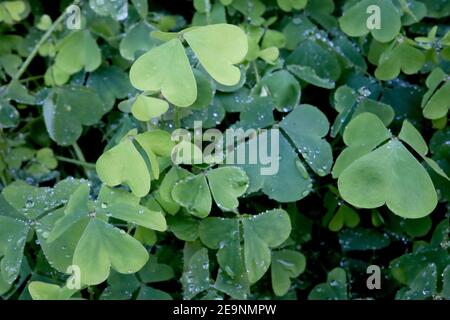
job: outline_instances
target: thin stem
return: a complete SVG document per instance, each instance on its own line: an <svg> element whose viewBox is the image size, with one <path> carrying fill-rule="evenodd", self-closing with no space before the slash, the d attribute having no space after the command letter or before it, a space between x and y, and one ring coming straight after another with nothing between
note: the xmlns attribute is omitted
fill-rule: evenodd
<svg viewBox="0 0 450 320"><path fill-rule="evenodd" d="M180 117L179 112L177 108L178 107L175 107L174 112L174 120L175 126L176 128L180 128L181 125L180 121Z"/></svg>
<svg viewBox="0 0 450 320"><path fill-rule="evenodd" d="M39 75L37 76L31 76L27 78L20 80L19 82L23 83L24 82L33 81L38 80L44 78L44 75Z"/></svg>
<svg viewBox="0 0 450 320"><path fill-rule="evenodd" d="M95 164L86 162L74 159L68 158L61 156L57 156L56 159L62 162L65 162L78 165L88 169L95 169Z"/></svg>
<svg viewBox="0 0 450 320"><path fill-rule="evenodd" d="M11 83L16 81L20 79L20 78L26 70L38 52L39 48L46 42L51 35L67 15L66 9L57 19L56 19L52 25L44 34L32 50L25 61L22 64L20 68L12 78L4 92L7 92L9 87ZM80 0L75 0L72 4L76 4L80 2Z"/></svg>
<svg viewBox="0 0 450 320"><path fill-rule="evenodd" d="M86 160L82 151L78 144L75 142L72 146L78 159L79 160L85 162Z"/></svg>
<svg viewBox="0 0 450 320"><path fill-rule="evenodd" d="M88 164L88 162L86 162L86 160L82 151L78 144L75 142L72 146L77 157L79 162L82 163ZM91 163L91 167L89 170L86 166L82 166L84 167L84 171L87 177L89 178L91 177L91 173L90 171L91 169L95 169L95 165L94 164L92 168L92 164Z"/></svg>
<svg viewBox="0 0 450 320"><path fill-rule="evenodd" d="M3 185L3 187L6 187L8 184L6 180L6 178L4 174L2 173L0 173L0 180Z"/></svg>
<svg viewBox="0 0 450 320"><path fill-rule="evenodd" d="M38 52L39 49L47 40L59 24L66 16L66 12L63 12L41 38L37 44L35 45L33 49L19 69L16 74L12 77L12 81L18 80L26 70L27 68Z"/></svg>
<svg viewBox="0 0 450 320"><path fill-rule="evenodd" d="M256 79L257 83L259 83L261 79L257 65L255 60L253 61L252 62L252 63Z"/></svg>
<svg viewBox="0 0 450 320"><path fill-rule="evenodd" d="M206 12L205 11L206 17L206 22L208 25L211 24L211 15L210 17L211 5L210 0L204 0Z"/></svg>

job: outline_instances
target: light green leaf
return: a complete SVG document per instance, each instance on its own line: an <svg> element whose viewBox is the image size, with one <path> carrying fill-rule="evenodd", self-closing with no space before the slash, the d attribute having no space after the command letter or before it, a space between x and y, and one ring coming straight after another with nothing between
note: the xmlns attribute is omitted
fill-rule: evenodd
<svg viewBox="0 0 450 320"><path fill-rule="evenodd" d="M247 42L247 38L244 32L237 26L226 24L217 24L196 28L182 34L184 38L192 49L207 72L218 82L224 85L231 86L237 84L241 77L240 69L234 65L242 61L246 55L248 49Z"/></svg>
<svg viewBox="0 0 450 320"><path fill-rule="evenodd" d="M64 233L72 226L85 216L86 218L89 211L88 206L89 193L90 189L87 184L81 184L74 192L71 196L69 200L66 208L64 211L64 216L55 223L53 228L49 235L48 234L47 242L50 243L54 241Z"/></svg>
<svg viewBox="0 0 450 320"><path fill-rule="evenodd" d="M132 106L131 112L135 118L141 121L149 121L153 118L158 117L168 111L169 105L165 100L157 99L159 98L148 97L144 95L139 95L136 99Z"/></svg>
<svg viewBox="0 0 450 320"><path fill-rule="evenodd" d="M425 55L418 49L409 44L406 39L401 39L400 43L392 49L387 49L380 57L377 69L375 71L375 76L379 79L385 81L395 79L400 73L400 71L408 75L417 73L425 63Z"/></svg>
<svg viewBox="0 0 450 320"><path fill-rule="evenodd" d="M403 123L401 130L398 137L405 142L416 151L419 155L424 156L428 153L428 148L427 144L423 138L420 133L409 121L405 120Z"/></svg>
<svg viewBox="0 0 450 320"><path fill-rule="evenodd" d="M206 179L204 175L200 174L200 175L193 176L191 175L176 183L172 191L172 196L175 201L180 205L186 208L188 212L200 218L203 218L210 214L212 204L212 200L208 185Z"/></svg>
<svg viewBox="0 0 450 320"><path fill-rule="evenodd" d="M135 147L132 141L127 138L120 143L106 152L97 160L96 167L97 173L100 179L107 185L112 187L124 183L128 185L134 194L141 197L145 196L150 191L150 181L151 177L146 165L145 161Z"/></svg>
<svg viewBox="0 0 450 320"><path fill-rule="evenodd" d="M133 86L140 90L147 91L161 91L162 95L170 102L179 107L186 107L191 105L195 100L197 96L197 89L195 79L190 65L181 42L177 37L159 46L152 49L137 59L130 69L130 79Z"/></svg>
<svg viewBox="0 0 450 320"><path fill-rule="evenodd" d="M427 86L429 90L424 96L422 101L423 113L425 118L434 120L439 119L446 116L450 107L449 99L448 98L450 94L450 85L449 76L440 69L435 69L429 76L427 79Z"/></svg>
<svg viewBox="0 0 450 320"><path fill-rule="evenodd" d="M345 200L356 207L367 208L376 208L386 204L391 211L400 216L407 218L420 218L430 214L437 204L437 195L430 177L422 166L398 140L392 140L370 153L365 155L355 161L340 174L338 182L339 191Z"/></svg>
<svg viewBox="0 0 450 320"><path fill-rule="evenodd" d="M72 295L76 293L79 290L73 289L69 289L65 286L61 287L57 285L38 281L33 281L28 284L28 289L33 300L66 300L70 299Z"/></svg>
<svg viewBox="0 0 450 320"><path fill-rule="evenodd" d="M125 203L113 203L115 204L105 206L103 205L98 209L102 209L113 217L122 220L142 226L149 229L160 231L165 231L167 228L166 221L162 212L158 211L150 210L144 206L127 204Z"/></svg>
<svg viewBox="0 0 450 320"><path fill-rule="evenodd" d="M174 144L170 139L169 133L161 130L156 130L137 135L132 131L117 145L103 154L97 161L96 165L96 169L100 179L107 185L111 187L124 183L130 187L133 193L139 197L145 196L150 190L151 179L158 179L159 175L159 170L158 157L168 157ZM136 143L142 148L150 163L153 176L150 173L143 155L139 152L134 143Z"/></svg>
<svg viewBox="0 0 450 320"><path fill-rule="evenodd" d="M346 128L343 135L344 142L349 147L342 151L336 160L332 173L334 178L338 177L344 169L357 159L369 152L381 143L391 137L389 132L379 118L372 114L368 113L364 113L352 120Z"/></svg>
<svg viewBox="0 0 450 320"><path fill-rule="evenodd" d="M236 210L239 204L237 198L244 194L248 187L248 178L243 170L235 167L222 167L210 171L207 173L207 177L213 198L217 205L224 211L231 211Z"/></svg>
<svg viewBox="0 0 450 320"><path fill-rule="evenodd" d="M293 9L298 10L302 9L306 6L307 2L307 0L277 0L277 3L280 8L284 11L289 12L293 10Z"/></svg>
<svg viewBox="0 0 450 320"><path fill-rule="evenodd" d="M140 243L125 232L108 224L101 220L95 218L90 221L83 234L75 250L73 260L73 264L79 266L81 273L81 283L89 285L95 285L101 283L107 279L109 275L111 267L120 273L127 274L134 273L141 269L147 261L149 256L146 250Z"/></svg>
<svg viewBox="0 0 450 320"><path fill-rule="evenodd" d="M73 74L79 72L84 68L85 71L89 72L93 71L99 67L101 63L101 52L96 42L88 30L83 30L81 31L76 31L64 38L58 46L58 52L55 59L55 66L68 74Z"/></svg>

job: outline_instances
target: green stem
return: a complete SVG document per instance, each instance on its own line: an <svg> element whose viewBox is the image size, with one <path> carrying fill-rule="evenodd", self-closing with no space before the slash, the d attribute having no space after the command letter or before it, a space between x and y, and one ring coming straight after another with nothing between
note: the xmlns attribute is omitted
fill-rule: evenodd
<svg viewBox="0 0 450 320"><path fill-rule="evenodd" d="M78 144L75 142L72 146L78 159L79 160L85 162L86 160L82 151Z"/></svg>
<svg viewBox="0 0 450 320"><path fill-rule="evenodd" d="M47 40L59 24L66 16L66 12L63 12L46 32L35 46L22 65L15 75L12 77L12 81L18 80L26 70L27 68L38 52L39 49Z"/></svg>
<svg viewBox="0 0 450 320"><path fill-rule="evenodd" d="M20 78L26 70L38 52L39 48L46 42L51 35L66 16L68 12L64 11L54 22L51 26L44 34L38 42L33 48L27 58L22 64L20 68L16 73L11 79L4 91L5 94L7 92L11 83L16 81L20 79ZM75 0L72 4L76 4L80 2L80 0Z"/></svg>
<svg viewBox="0 0 450 320"><path fill-rule="evenodd" d="M0 180L4 187L6 187L8 184L6 180L6 178L4 174L2 173L0 173Z"/></svg>
<svg viewBox="0 0 450 320"><path fill-rule="evenodd" d="M88 169L95 169L95 164L82 161L74 159L68 158L61 156L57 156L56 159L62 162L72 163L73 164L81 166Z"/></svg>
<svg viewBox="0 0 450 320"><path fill-rule="evenodd" d="M33 81L38 80L44 78L44 75L39 75L37 76L31 76L27 78L21 80L18 82L24 83L22 82Z"/></svg>
<svg viewBox="0 0 450 320"><path fill-rule="evenodd" d="M76 156L79 162L80 163L89 164L86 160L82 151L78 144L75 142L72 146L74 150ZM90 171L91 169L95 169L95 165L92 165L91 163L91 168L89 169L85 166L83 166L84 168L85 175L89 178L91 177L91 173Z"/></svg>
<svg viewBox="0 0 450 320"><path fill-rule="evenodd" d="M206 22L208 25L211 24L211 19L210 15L211 5L210 0L204 0L206 11Z"/></svg>
<svg viewBox="0 0 450 320"><path fill-rule="evenodd" d="M252 64L254 71L257 83L258 83L262 80L261 79L258 68L256 64L256 63L255 59L253 62L252 60Z"/></svg>
<svg viewBox="0 0 450 320"><path fill-rule="evenodd" d="M175 107L174 112L174 120L175 126L176 128L180 128L181 125L180 121L180 117L179 112L177 108L178 107Z"/></svg>

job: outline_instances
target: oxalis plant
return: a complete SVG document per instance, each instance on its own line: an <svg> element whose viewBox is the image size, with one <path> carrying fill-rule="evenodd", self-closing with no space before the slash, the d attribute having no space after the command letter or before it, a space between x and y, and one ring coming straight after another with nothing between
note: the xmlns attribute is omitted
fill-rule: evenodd
<svg viewBox="0 0 450 320"><path fill-rule="evenodd" d="M14 0L0 2L0 293L1 299L244 299L450 299L449 213L450 185L450 132L447 125L450 96L450 34L447 21L450 14L450 1L412 0L195 0L178 7L162 1L133 0L99 1L60 1Z"/></svg>

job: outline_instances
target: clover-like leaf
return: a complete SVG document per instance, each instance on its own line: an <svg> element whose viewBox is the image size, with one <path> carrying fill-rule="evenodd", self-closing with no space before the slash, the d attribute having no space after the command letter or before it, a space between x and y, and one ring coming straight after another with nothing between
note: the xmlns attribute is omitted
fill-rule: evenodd
<svg viewBox="0 0 450 320"><path fill-rule="evenodd" d="M30 6L26 1L18 0L15 1L3 1L0 5L0 22L4 22L8 24L13 24L26 18L30 11Z"/></svg>
<svg viewBox="0 0 450 320"><path fill-rule="evenodd" d="M103 103L93 90L85 87L73 86L53 88L43 103L43 112L45 124L48 132L51 138L60 145L65 146L73 144L81 135L83 125L92 125L98 122L104 114L108 111Z"/></svg>
<svg viewBox="0 0 450 320"><path fill-rule="evenodd" d="M326 282L315 286L311 291L308 296L309 300L348 300L347 287L347 278L345 270L341 268L335 268L328 273Z"/></svg>
<svg viewBox="0 0 450 320"><path fill-rule="evenodd" d="M161 42L150 36L150 33L156 29L154 27L144 21L142 21L130 27L126 32L120 43L119 48L121 56L128 60L133 60L135 59L145 52L151 49Z"/></svg>
<svg viewBox="0 0 450 320"><path fill-rule="evenodd" d="M393 108L388 104L371 99L372 92L364 86L359 89L358 92L345 85L338 88L335 92L334 98L335 102L335 107L339 114L336 118L331 129L331 136L334 137L343 132L350 120L360 114L366 112L372 113L378 116L386 126L392 122L395 114Z"/></svg>
<svg viewBox="0 0 450 320"><path fill-rule="evenodd" d="M339 241L343 251L355 251L374 250L381 249L386 247L390 244L390 240L388 236L377 231L376 230L359 228L353 229L345 229L339 233ZM415 220L406 220L409 221L417 221Z"/></svg>
<svg viewBox="0 0 450 320"><path fill-rule="evenodd" d="M0 259L1 257L0 266L0 280L2 280L8 284L11 284L18 276L23 257L23 252L27 236L30 229L26 223L20 220L11 218L11 217L0 216Z"/></svg>
<svg viewBox="0 0 450 320"><path fill-rule="evenodd" d="M333 217L330 221L328 228L332 231L336 232L340 230L341 230L344 225L350 228L354 228L355 227L359 224L360 220L360 218L356 211L354 210L350 207L346 205L341 205Z"/></svg>
<svg viewBox="0 0 450 320"><path fill-rule="evenodd" d="M0 230L0 278L1 290L7 290L12 282L16 279L20 272L24 254L24 248L27 241L28 233L32 230L39 234L46 233L44 219L52 216L55 211L66 202L71 193L75 190L80 181L73 179L65 179L55 185L53 189L48 187L42 188L31 186L21 181L17 181L4 188L0 197Z"/></svg>
<svg viewBox="0 0 450 320"><path fill-rule="evenodd" d="M87 226L75 249L73 260L73 264L80 268L81 282L90 285L98 284L104 281L108 278L110 271L110 267L121 273L134 273L141 269L147 261L149 256L146 250L139 242L123 231L99 219L92 219Z"/></svg>
<svg viewBox="0 0 450 320"><path fill-rule="evenodd" d="M146 160L133 143L137 143L144 151L150 162L153 178L158 178L159 174L159 168L157 156L168 157L174 144L170 139L170 135L166 132L161 130L147 132L139 135L128 135L116 146L106 152L97 160L96 169L101 180L108 186L116 186L122 183L127 184L131 189L133 193L140 197L145 196L150 190L152 176L147 167Z"/></svg>
<svg viewBox="0 0 450 320"><path fill-rule="evenodd" d="M450 95L450 85L449 76L444 72L438 68L432 71L427 79L426 83L429 90L424 96L422 101L423 115L428 119L439 119L446 116L450 107L448 96Z"/></svg>
<svg viewBox="0 0 450 320"><path fill-rule="evenodd" d="M293 109L298 103L300 99L301 93L300 85L296 79L288 72L284 70L280 70L269 74L264 76L255 88L254 90L258 91L265 92L272 97L276 104L276 108L281 111L285 112Z"/></svg>
<svg viewBox="0 0 450 320"><path fill-rule="evenodd" d="M1 101L0 99L0 128L12 128L16 126L18 124L20 116L18 111L17 111L15 107L8 102L2 99Z"/></svg>
<svg viewBox="0 0 450 320"><path fill-rule="evenodd" d="M175 184L172 191L172 197L178 204L184 207L192 214L203 219L210 213L212 204L212 196L218 207L225 211L234 211L239 204L237 198L244 194L248 186L248 178L243 170L235 167L222 167L205 172L207 174L190 175Z"/></svg>
<svg viewBox="0 0 450 320"><path fill-rule="evenodd" d="M182 34L184 38L192 49L207 72L218 82L224 85L231 86L237 84L241 77L241 73L238 67L233 66L243 60L247 52L247 38L244 32L237 26L226 24L216 24L192 29Z"/></svg>
<svg viewBox="0 0 450 320"><path fill-rule="evenodd" d="M187 256L185 248L184 261L184 270L183 274L181 278L181 282L183 287L183 295L184 299L191 299L201 292L205 291L211 287L211 281L210 276L209 265L208 250L204 247L196 251L191 255Z"/></svg>
<svg viewBox="0 0 450 320"><path fill-rule="evenodd" d="M55 66L68 74L73 74L85 69L85 71L90 72L98 68L101 63L101 51L91 34L88 30L82 30L80 31L76 31L64 38L58 46L58 52L55 59Z"/></svg>
<svg viewBox="0 0 450 320"><path fill-rule="evenodd" d="M270 249L278 246L288 238L291 230L291 225L289 217L285 211L276 209L253 216L246 216L236 219L207 218L201 222L199 230L200 240L208 247L214 249L219 249L217 255L219 264L228 276L238 282L243 275L242 270L245 270L245 276L250 283L254 283L260 279L269 268L271 261L271 253ZM242 257L240 241L241 237L243 240L243 260ZM239 226L242 222L242 236ZM245 268L243 269L242 263L244 263Z"/></svg>
<svg viewBox="0 0 450 320"><path fill-rule="evenodd" d="M248 187L248 178L244 171L235 167L222 167L209 171L207 174L210 190L215 202L220 208L227 211L236 209L239 203L237 199L245 193Z"/></svg>
<svg viewBox="0 0 450 320"><path fill-rule="evenodd" d="M331 147L327 141L323 139L327 134L329 130L329 123L326 117L320 110L313 106L309 105L301 105L286 116L284 120L280 122L280 127L288 135L300 152L305 160L316 173L321 176L328 174L331 168L333 160Z"/></svg>
<svg viewBox="0 0 450 320"><path fill-rule="evenodd" d="M302 9L306 6L307 2L307 0L277 0L277 3L280 8L284 11L289 12L293 10L293 9L298 10Z"/></svg>
<svg viewBox="0 0 450 320"><path fill-rule="evenodd" d="M176 183L172 191L172 197L178 204L186 208L188 212L198 217L203 218L207 216L211 212L212 200L211 196L205 175L201 174L199 175L191 175Z"/></svg>
<svg viewBox="0 0 450 320"><path fill-rule="evenodd" d="M281 296L285 295L288 291L291 285L291 278L296 278L302 273L303 273L306 267L306 259L304 255L299 252L291 250L283 249L283 250L272 252L271 274L272 286L274 292L277 296Z"/></svg>
<svg viewBox="0 0 450 320"><path fill-rule="evenodd" d="M391 80L397 77L401 71L408 75L417 73L421 69L425 62L425 56L421 51L410 44L408 39L401 38L398 40L399 44L388 48L380 57L377 69L375 71L375 75L378 79L386 81Z"/></svg>
<svg viewBox="0 0 450 320"><path fill-rule="evenodd" d="M291 144L281 133L276 134L270 131L264 131L254 138L258 144L267 143L268 145L267 155L271 156L272 161L268 164L264 164L260 161L255 164L248 163L238 166L245 171L249 178L249 187L247 192L250 193L261 190L272 199L281 202L291 202L296 201L305 197L309 194L312 188L312 182L308 172L303 163L299 158L295 148ZM238 153L240 148L244 148L248 149L249 142L243 143L238 146L237 151ZM272 148L277 145L278 149Z"/></svg>
<svg viewBox="0 0 450 320"><path fill-rule="evenodd" d="M349 165L339 174L338 185L341 196L352 205L363 208L376 208L386 204L391 211L400 216L407 218L419 218L428 215L437 206L437 195L430 177L423 167L398 139L392 138L385 144L370 152L372 148L378 145L390 135L377 117L368 113L364 113L354 119L351 124L348 142L351 148L355 145L350 153ZM358 136L353 135L357 132L367 132L367 127L363 127L370 121L377 122L377 134L373 133L373 145L369 147L364 142L358 148Z"/></svg>
<svg viewBox="0 0 450 320"><path fill-rule="evenodd" d="M93 72L89 74L89 77L86 82L86 86L95 90L98 94L103 102L107 107L105 108L109 111L113 106L116 99L121 99L126 97L132 89L128 76L125 72L118 67L114 66L110 66L106 67L101 67Z"/></svg>
<svg viewBox="0 0 450 320"><path fill-rule="evenodd" d="M287 67L289 71L302 80L306 82L314 85L318 87L329 89L333 89L335 86L335 82L331 79L323 78L316 73L315 69L314 69L309 66L291 65Z"/></svg>
<svg viewBox="0 0 450 320"><path fill-rule="evenodd" d="M150 191L150 181L151 177L144 160L131 141L126 138L125 140L115 147L106 152L97 160L96 169L100 179L106 184L110 186L115 186L124 183L128 185L132 191L134 193L139 196L144 196Z"/></svg>
<svg viewBox="0 0 450 320"><path fill-rule="evenodd" d="M43 282L39 281L33 281L28 284L28 289L33 300L68 300L79 290L75 289L70 289L65 286L61 287L57 285Z"/></svg>
<svg viewBox="0 0 450 320"><path fill-rule="evenodd" d="M99 15L104 16L108 15L115 19L119 20L123 20L127 18L128 14L128 1L126 0L109 1L105 3L104 1L94 0L89 0L89 4L92 10L93 10Z"/></svg>
<svg viewBox="0 0 450 320"><path fill-rule="evenodd" d="M351 6L348 6L339 20L339 24L342 30L348 35L352 37L358 37L366 35L370 32L375 39L381 42L388 42L394 39L399 33L401 26L401 14L391 0L363 0L355 3ZM374 24L379 17L379 27L371 29L367 26L371 23Z"/></svg>
<svg viewBox="0 0 450 320"><path fill-rule="evenodd" d="M363 155L365 155L378 145L389 138L390 136L389 132L380 120L374 121L373 119L377 116L370 115L366 114L362 114L351 121L344 131L343 137L345 144L349 147L342 151L336 160L332 172L334 178L337 178L343 170L347 167L354 161Z"/></svg>
<svg viewBox="0 0 450 320"><path fill-rule="evenodd" d="M194 103L197 96L197 89L194 76L183 46L179 39L175 38L159 46L152 49L137 59L130 69L130 79L133 86L140 90L147 91L161 91L162 95L170 102L179 107L186 107Z"/></svg>
<svg viewBox="0 0 450 320"><path fill-rule="evenodd" d="M137 300L172 300L171 296L165 292L148 286L148 284L157 282L170 280L173 276L173 272L172 268L165 264L158 263L157 258L154 256L150 255L148 261L144 267L135 275L123 274L113 271L107 280L108 286L102 293L100 297L101 300L130 300L135 294Z"/></svg>
<svg viewBox="0 0 450 320"><path fill-rule="evenodd" d="M242 219L244 246L244 259L250 283L254 283L261 278L270 266L270 249L278 246L286 240L290 233L291 229L291 225L289 217L283 210L272 210L246 219Z"/></svg>
<svg viewBox="0 0 450 320"><path fill-rule="evenodd" d="M165 113L169 109L169 104L164 100L152 97L148 97L144 95L139 95L136 99L132 106L131 112L135 118L141 121L149 121L153 118L158 117Z"/></svg>
<svg viewBox="0 0 450 320"><path fill-rule="evenodd" d="M341 66L339 62L337 54L329 48L325 46L321 43L307 37L304 41L300 42L299 46L286 58L286 63L288 66L288 70L301 79L315 85L326 88L331 88L335 86L334 82L341 76Z"/></svg>

